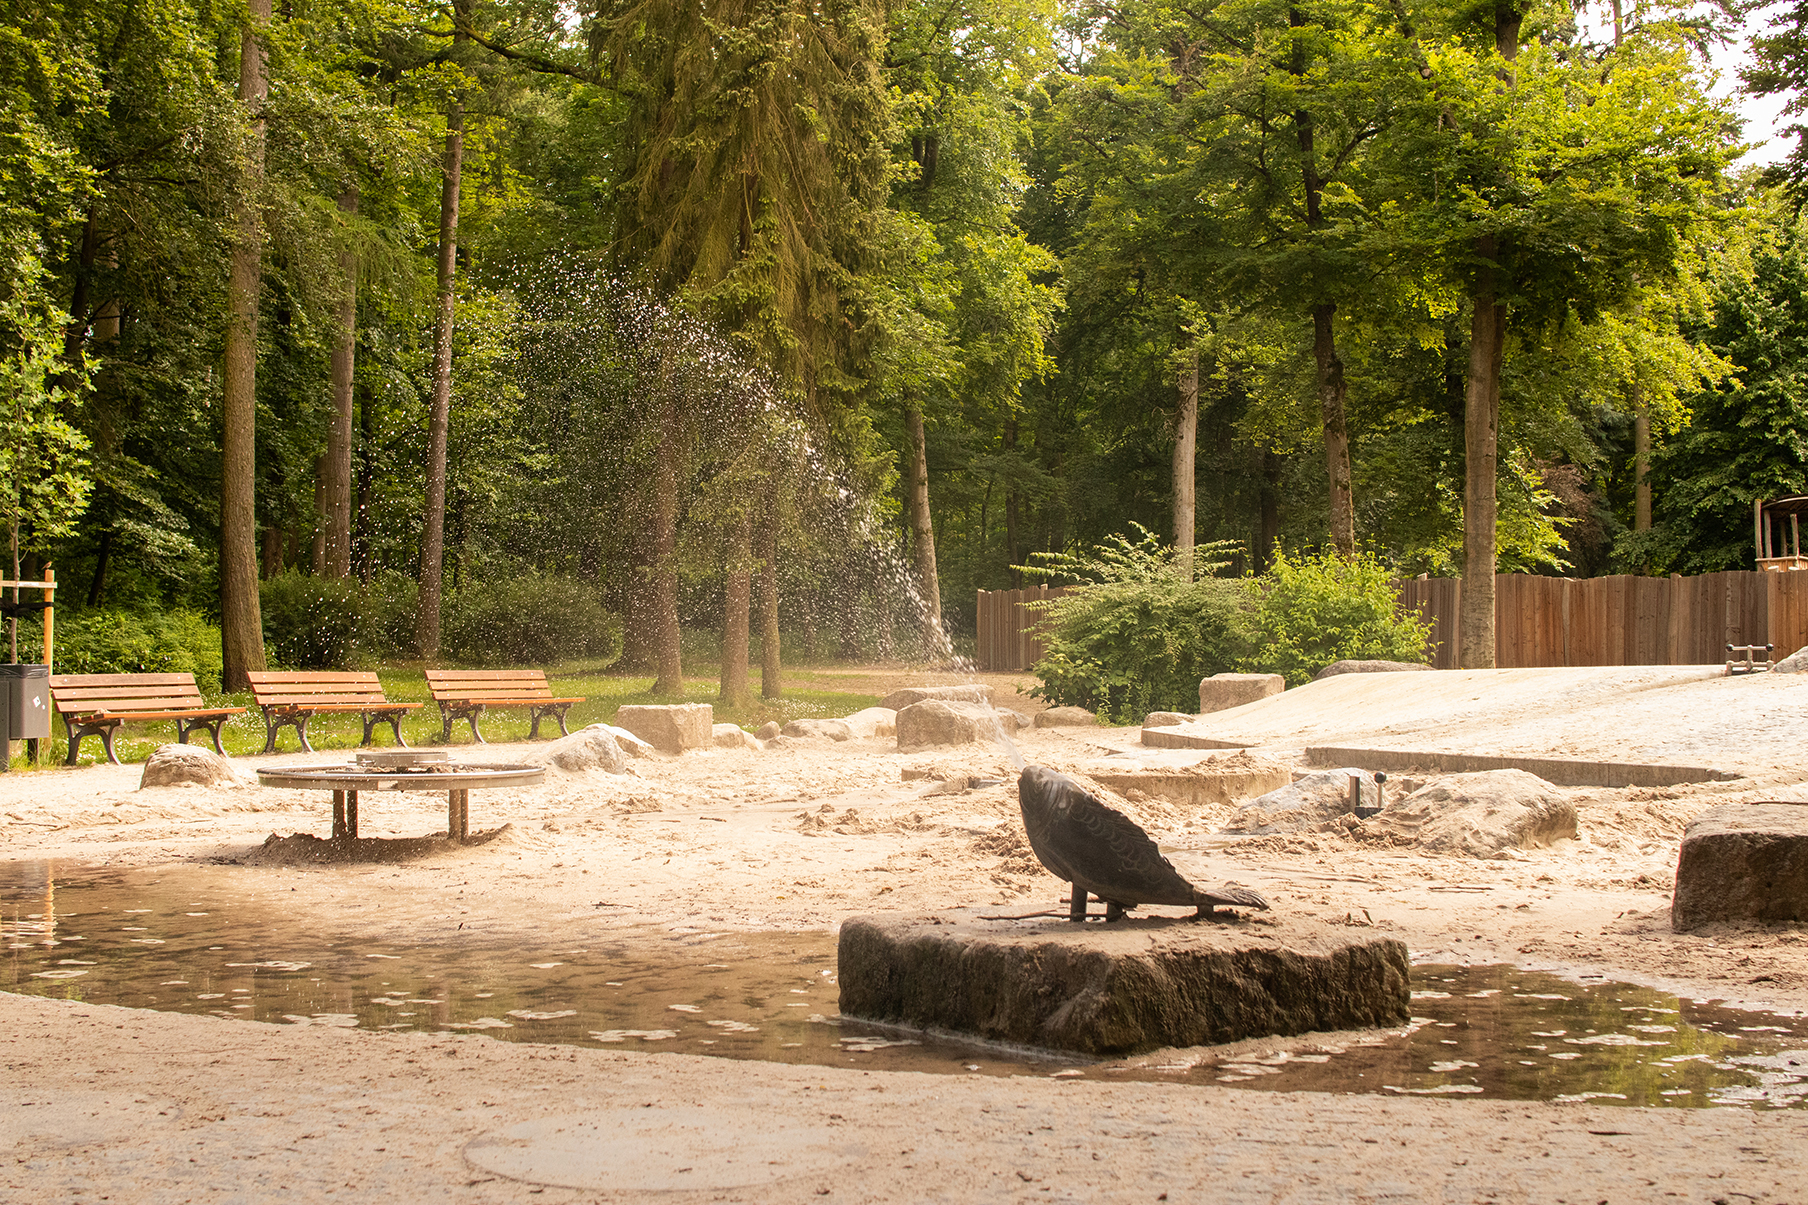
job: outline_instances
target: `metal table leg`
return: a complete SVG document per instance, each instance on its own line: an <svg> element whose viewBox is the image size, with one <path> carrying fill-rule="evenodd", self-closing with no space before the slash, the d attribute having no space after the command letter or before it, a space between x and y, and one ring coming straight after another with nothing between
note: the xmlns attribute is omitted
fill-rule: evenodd
<svg viewBox="0 0 1808 1205"><path fill-rule="evenodd" d="M464 841L468 836L468 789L453 789L448 792L448 836L453 839Z"/></svg>

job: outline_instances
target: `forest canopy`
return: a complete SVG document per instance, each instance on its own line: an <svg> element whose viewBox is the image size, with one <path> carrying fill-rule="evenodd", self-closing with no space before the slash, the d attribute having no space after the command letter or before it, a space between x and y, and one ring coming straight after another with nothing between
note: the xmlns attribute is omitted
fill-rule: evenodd
<svg viewBox="0 0 1808 1205"><path fill-rule="evenodd" d="M1024 585L1024 567L1147 528L1173 547L1178 573L1243 575L1327 554L1395 575L1463 575L1462 662L1491 664L1493 573L1670 573L1749 567L1752 499L1808 492L1808 315L1803 298L1802 154L1769 174L1737 167L1747 133L1711 84L1706 52L1728 35L1720 9L1457 0L896 0L283 0L0 0L0 465L15 578L53 563L74 612L197 615L220 625L225 687L273 661L502 656L476 619L506 605L561 615L533 655L614 649L676 691L685 630L722 640L724 697L747 695L749 649L777 694L781 644L815 653L948 655L973 629L975 591ZM1781 11L1742 84L1802 109L1806 12ZM346 618L316 640L267 625L266 606L311 615L329 600Z"/></svg>

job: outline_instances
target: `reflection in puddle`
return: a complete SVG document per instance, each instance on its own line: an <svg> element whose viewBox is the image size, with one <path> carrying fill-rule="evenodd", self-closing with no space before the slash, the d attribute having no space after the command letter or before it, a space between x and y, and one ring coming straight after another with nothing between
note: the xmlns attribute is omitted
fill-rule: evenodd
<svg viewBox="0 0 1808 1205"><path fill-rule="evenodd" d="M844 1020L836 1014L835 940L830 934L619 933L570 948L424 945L381 949L311 934L300 917L273 917L209 890L169 883L148 872L76 871L53 880L42 862L0 864L0 991L295 1025L479 1033L504 1040L580 1044L872 1069L1194 1082L1252 1089L1615 1103L1647 1106L1800 1108L1808 1098L1808 1022L1725 1009L1622 983L1584 986L1511 967L1414 967L1411 1026L1267 1052L1240 1049L1237 1060L1192 1061L1091 1064L1052 1055L1010 1054Z"/></svg>

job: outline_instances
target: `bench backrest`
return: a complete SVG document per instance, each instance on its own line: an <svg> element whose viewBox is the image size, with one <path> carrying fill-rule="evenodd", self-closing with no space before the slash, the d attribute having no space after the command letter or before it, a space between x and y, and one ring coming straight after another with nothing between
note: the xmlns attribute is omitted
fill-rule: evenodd
<svg viewBox="0 0 1808 1205"><path fill-rule="evenodd" d="M254 671L247 674L255 701L260 706L320 704L383 704L387 702L377 674L373 672L279 671Z"/></svg>
<svg viewBox="0 0 1808 1205"><path fill-rule="evenodd" d="M58 711L67 714L154 712L197 709L206 706L192 673L142 673L138 674L89 674L51 675L50 680L51 695Z"/></svg>
<svg viewBox="0 0 1808 1205"><path fill-rule="evenodd" d="M446 701L500 699L549 699L553 697L543 670L514 670L480 671L427 669L424 674L434 701Z"/></svg>

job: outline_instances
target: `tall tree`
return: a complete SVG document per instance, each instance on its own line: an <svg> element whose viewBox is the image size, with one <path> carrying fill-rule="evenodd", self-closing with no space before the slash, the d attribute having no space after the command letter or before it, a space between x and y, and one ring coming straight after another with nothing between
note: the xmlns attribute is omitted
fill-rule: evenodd
<svg viewBox="0 0 1808 1205"><path fill-rule="evenodd" d="M224 688L230 691L248 689L247 672L264 670L265 660L258 590L255 442L259 302L263 254L263 166L267 88L264 37L272 12L270 0L248 0L246 23L241 33L237 97L244 108L247 134L234 195L222 378L222 423L220 523L220 594Z"/></svg>

